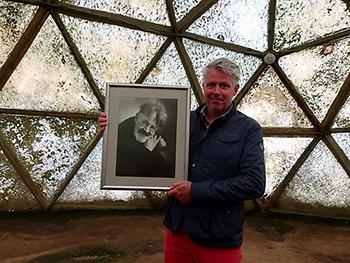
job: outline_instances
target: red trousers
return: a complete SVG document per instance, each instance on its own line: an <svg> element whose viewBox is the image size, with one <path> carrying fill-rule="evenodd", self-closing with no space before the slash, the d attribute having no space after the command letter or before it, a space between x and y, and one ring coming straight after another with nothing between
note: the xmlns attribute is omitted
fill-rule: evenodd
<svg viewBox="0 0 350 263"><path fill-rule="evenodd" d="M211 248L202 246L197 244L190 240L186 232L182 228L178 233L173 233L168 229L166 227L165 234L164 263L240 263L242 256L241 252L241 248Z"/></svg>

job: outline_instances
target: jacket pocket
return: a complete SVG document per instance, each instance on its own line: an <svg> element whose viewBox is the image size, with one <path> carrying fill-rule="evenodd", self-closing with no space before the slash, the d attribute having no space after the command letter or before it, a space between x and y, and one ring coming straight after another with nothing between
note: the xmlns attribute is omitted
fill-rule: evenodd
<svg viewBox="0 0 350 263"><path fill-rule="evenodd" d="M223 134L215 134L214 138L215 142L215 150L216 148L215 156L211 155L210 161L218 162L216 167L223 167L228 168L225 170L232 170L233 167L238 168L242 149L241 145L241 141L242 137L236 134Z"/></svg>
<svg viewBox="0 0 350 263"><path fill-rule="evenodd" d="M213 238L226 239L231 239L236 237L234 236L240 235L242 231L243 222L244 214L243 207L239 206L240 207L236 207L228 209L218 209L212 214L213 216L211 222L211 234Z"/></svg>
<svg viewBox="0 0 350 263"><path fill-rule="evenodd" d="M219 133L221 134L216 134L214 137L218 140L224 143L231 143L239 141L241 138L241 136L237 134L229 134Z"/></svg>

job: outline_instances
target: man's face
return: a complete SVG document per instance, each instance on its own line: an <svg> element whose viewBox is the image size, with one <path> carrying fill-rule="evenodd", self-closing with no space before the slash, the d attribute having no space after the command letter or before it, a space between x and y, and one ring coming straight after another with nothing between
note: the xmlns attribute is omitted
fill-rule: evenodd
<svg viewBox="0 0 350 263"><path fill-rule="evenodd" d="M156 112L153 112L147 115L142 113L138 113L135 118L134 135L136 140L141 143L145 143L149 138L150 137L154 136L158 129L158 126L156 120L156 116L157 116Z"/></svg>
<svg viewBox="0 0 350 263"><path fill-rule="evenodd" d="M209 114L214 115L212 116L217 117L223 114L231 107L233 98L236 94L239 87L238 83L234 85L232 77L229 76L218 70L214 69L209 69L204 79L204 90L205 100L207 104Z"/></svg>

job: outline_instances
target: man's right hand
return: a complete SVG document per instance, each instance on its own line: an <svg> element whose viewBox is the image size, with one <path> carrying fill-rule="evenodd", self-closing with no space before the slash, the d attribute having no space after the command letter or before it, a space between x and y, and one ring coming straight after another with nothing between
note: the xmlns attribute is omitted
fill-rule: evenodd
<svg viewBox="0 0 350 263"><path fill-rule="evenodd" d="M101 112L98 119L99 126L99 130L102 134L104 132L108 124L108 120L107 115L105 112Z"/></svg>

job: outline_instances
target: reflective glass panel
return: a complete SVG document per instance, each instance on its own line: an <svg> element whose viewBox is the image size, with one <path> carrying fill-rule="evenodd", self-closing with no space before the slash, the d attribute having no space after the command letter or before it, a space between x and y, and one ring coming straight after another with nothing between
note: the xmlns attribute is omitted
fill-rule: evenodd
<svg viewBox="0 0 350 263"><path fill-rule="evenodd" d="M191 90L191 103L190 101L191 105L191 110L195 110L199 105L192 89Z"/></svg>
<svg viewBox="0 0 350 263"><path fill-rule="evenodd" d="M145 80L144 83L149 84L155 84L176 85L184 85L188 86L190 85L181 61L179 57L176 49L173 43L172 43L165 52L154 68Z"/></svg>
<svg viewBox="0 0 350 263"><path fill-rule="evenodd" d="M96 98L92 92L90 87L75 60L56 25L51 17L49 17L28 51L3 89L0 94L0 107L33 110L63 111L68 112L93 112L99 110L99 105Z"/></svg>
<svg viewBox="0 0 350 263"><path fill-rule="evenodd" d="M136 81L139 76L158 50L166 38L155 35L116 26L87 21L71 17L62 16L63 20L85 60L91 72L103 94L105 94L106 82L132 83Z"/></svg>
<svg viewBox="0 0 350 263"><path fill-rule="evenodd" d="M14 47L18 40L19 40L27 25L38 8L33 6L16 3L0 0L0 68L7 58L8 55Z"/></svg>
<svg viewBox="0 0 350 263"><path fill-rule="evenodd" d="M100 190L101 172L102 144L103 140L100 141L95 148L90 154L74 177L64 191L60 197L57 201L59 203L83 202L110 201L114 201L121 200L126 201L130 200L133 196L135 191L104 190Z"/></svg>
<svg viewBox="0 0 350 263"><path fill-rule="evenodd" d="M343 29L350 27L350 13L347 9L346 1L338 0L328 1L330 0L312 0L306 1L302 0L288 1L278 0L276 8L275 37L275 41L274 45L276 50L279 50L300 44L337 31Z"/></svg>
<svg viewBox="0 0 350 263"><path fill-rule="evenodd" d="M73 167L82 153L95 135L97 131L96 121L87 121L52 118L47 117L45 118L34 117L30 118L10 115L2 115L0 119L0 126L3 130L6 137L15 147L17 156L25 165L33 180L42 187L43 194L50 198Z"/></svg>
<svg viewBox="0 0 350 263"><path fill-rule="evenodd" d="M350 44L349 46L350 37L336 41L336 42L306 50L283 57L279 61L279 63L289 78L293 83L314 113L320 122L322 121L342 85L350 70Z"/></svg>
<svg viewBox="0 0 350 263"><path fill-rule="evenodd" d="M203 82L202 73L203 68L209 63L215 59L222 57L226 57L237 63L241 70L241 79L239 82L242 88L243 87L256 70L261 62L258 58L234 52L228 50L205 44L185 39L184 40L184 44L190 57L197 76L201 84Z"/></svg>
<svg viewBox="0 0 350 263"><path fill-rule="evenodd" d="M10 163L6 158L2 150L0 148L0 211L33 208L38 208L39 204L26 186L21 178L14 169Z"/></svg>
<svg viewBox="0 0 350 263"><path fill-rule="evenodd" d="M171 25L166 12L166 7L165 0L141 0L143 1L135 0L101 0L97 1L87 0L62 0L65 2L76 5L97 10L105 11L123 15L138 19L144 20L160 24Z"/></svg>
<svg viewBox="0 0 350 263"><path fill-rule="evenodd" d="M320 142L308 158L301 167L293 179L286 188L283 198L291 199L291 200L316 206L350 208L350 178L323 142Z"/></svg>
<svg viewBox="0 0 350 263"><path fill-rule="evenodd" d="M333 127L336 128L340 127L345 128L345 127L350 128L350 97L349 97L341 109L338 115L335 120Z"/></svg>
<svg viewBox="0 0 350 263"><path fill-rule="evenodd" d="M311 127L311 124L281 81L273 69L270 66L259 78L253 85L248 93L247 93L238 106L239 110L257 120L262 126L299 127Z"/></svg>
<svg viewBox="0 0 350 263"><path fill-rule="evenodd" d="M347 156L350 161L350 133L334 133L332 135L338 144L342 149Z"/></svg>
<svg viewBox="0 0 350 263"><path fill-rule="evenodd" d="M194 7L202 0L189 0L185 1L181 0L173 0L173 4L176 20L179 21Z"/></svg>
<svg viewBox="0 0 350 263"><path fill-rule="evenodd" d="M264 197L267 197L272 194L288 173L291 168L312 140L312 138L269 138L265 137L264 140L266 173L266 187Z"/></svg>
<svg viewBox="0 0 350 263"><path fill-rule="evenodd" d="M159 62L158 62L156 66L150 73L145 80L144 83L148 84L156 84L177 85L181 85L190 86L186 73L174 44L172 43L163 55ZM191 88L191 111L198 107L198 104L194 95L194 94Z"/></svg>
<svg viewBox="0 0 350 263"><path fill-rule="evenodd" d="M214 5L189 27L188 31L226 42L237 44L262 51L267 50L267 42L268 0L223 0Z"/></svg>

